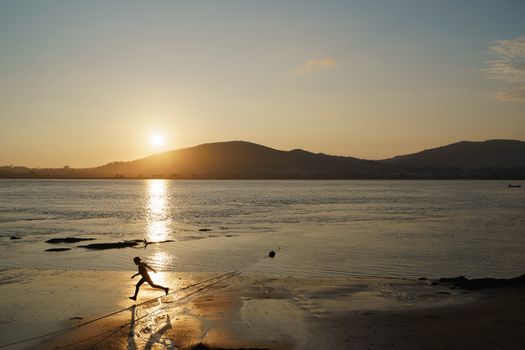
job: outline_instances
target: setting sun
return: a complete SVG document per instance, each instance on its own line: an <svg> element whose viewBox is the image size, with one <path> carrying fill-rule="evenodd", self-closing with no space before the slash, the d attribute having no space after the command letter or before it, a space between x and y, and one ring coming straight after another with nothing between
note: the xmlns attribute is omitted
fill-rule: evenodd
<svg viewBox="0 0 525 350"><path fill-rule="evenodd" d="M158 146L162 145L164 141L164 138L159 134L153 134L150 140L153 145Z"/></svg>

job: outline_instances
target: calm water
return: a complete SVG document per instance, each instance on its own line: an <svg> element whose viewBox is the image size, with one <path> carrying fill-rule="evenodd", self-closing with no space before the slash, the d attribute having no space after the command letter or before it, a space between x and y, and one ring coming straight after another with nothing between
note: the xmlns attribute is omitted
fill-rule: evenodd
<svg viewBox="0 0 525 350"><path fill-rule="evenodd" d="M227 271L245 269L249 271L299 276L375 276L436 277L462 274L471 277L493 276L508 277L525 273L525 188L506 188L507 182L495 181L245 181L107 180L0 180L0 268L27 267L55 269L133 270L132 258L138 255L159 269L179 271ZM54 237L94 237L97 243L146 238L149 242L171 239L176 242L139 248L99 251L89 251L74 244L59 245L73 250L62 252L45 252L46 248L58 247L43 242ZM264 258L271 249L278 254L274 259ZM10 240L9 236L19 236L21 240Z"/></svg>

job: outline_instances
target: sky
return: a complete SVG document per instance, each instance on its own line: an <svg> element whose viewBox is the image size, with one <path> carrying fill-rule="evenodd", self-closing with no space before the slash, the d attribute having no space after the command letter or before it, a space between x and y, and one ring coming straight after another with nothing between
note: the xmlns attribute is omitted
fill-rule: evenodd
<svg viewBox="0 0 525 350"><path fill-rule="evenodd" d="M32 167L86 167L141 158L159 152L213 142L244 140L283 150L301 148L308 151L370 159L382 159L466 140L525 139L525 1L454 0L282 1L140 1L92 0L88 1L0 0L0 165L20 165Z"/></svg>

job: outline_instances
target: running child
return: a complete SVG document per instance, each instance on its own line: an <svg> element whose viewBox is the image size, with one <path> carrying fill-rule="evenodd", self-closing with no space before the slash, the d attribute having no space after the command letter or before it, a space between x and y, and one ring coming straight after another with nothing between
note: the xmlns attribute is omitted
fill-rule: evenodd
<svg viewBox="0 0 525 350"><path fill-rule="evenodd" d="M151 287L158 289L164 289L166 296L169 292L169 288L154 284L149 275L147 269L148 269L156 273L156 271L145 263L141 261L141 257L135 257L133 260L138 267L138 272L131 277L132 279L140 274L142 276L136 285L135 294L128 299L136 300L139 290L140 286L146 281Z"/></svg>

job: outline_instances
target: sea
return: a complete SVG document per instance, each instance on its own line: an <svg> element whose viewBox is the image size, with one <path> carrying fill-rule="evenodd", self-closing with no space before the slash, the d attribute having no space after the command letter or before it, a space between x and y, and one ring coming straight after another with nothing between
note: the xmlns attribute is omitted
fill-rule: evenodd
<svg viewBox="0 0 525 350"><path fill-rule="evenodd" d="M0 184L0 270L13 269L131 271L136 269L132 259L138 256L159 271L204 272L245 271L283 276L310 277L353 277L360 276L405 278L454 276L507 278L525 274L525 188L508 188L508 181L456 180L431 181L415 180L171 180L51 180L1 179ZM123 242L133 240L159 242L119 249L93 250L80 246L93 243ZM49 244L46 240L65 237L90 238L95 240L75 243ZM70 248L64 251L46 251L51 248ZM268 257L272 250L276 257Z"/></svg>

